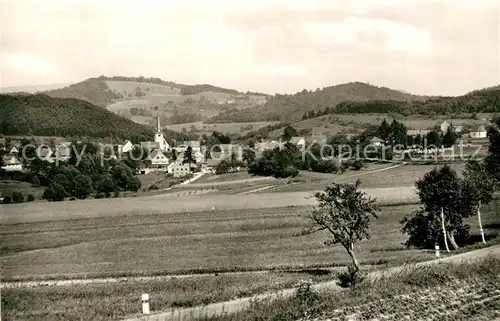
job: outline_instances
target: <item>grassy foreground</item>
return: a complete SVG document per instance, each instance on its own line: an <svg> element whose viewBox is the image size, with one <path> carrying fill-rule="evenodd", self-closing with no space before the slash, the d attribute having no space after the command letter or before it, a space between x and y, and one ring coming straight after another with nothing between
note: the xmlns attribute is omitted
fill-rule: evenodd
<svg viewBox="0 0 500 321"><path fill-rule="evenodd" d="M298 237L294 236L306 226L307 222L302 216L307 211L307 207L290 207L285 208L206 212L181 214L129 216L6 225L0 232L0 270L2 279L25 279L115 276L156 275L182 273L204 273L314 267L343 266L351 261L342 247L324 246L325 234ZM372 222L371 239L356 244L356 253L361 264L387 264L394 265L434 258L434 252L405 248L402 243L407 239L401 232L401 219L417 206L384 206L378 218ZM496 236L500 230L499 201L494 201L482 208L483 224L488 238ZM477 242L477 224L475 216L467 220L471 227L471 232Z"/></svg>
<svg viewBox="0 0 500 321"><path fill-rule="evenodd" d="M207 275L187 278L159 279L147 281L133 281L118 283L22 288L2 289L2 313L6 320L45 320L49 321L70 320L118 320L132 314L141 313L141 293L150 293L151 310L160 311L172 307L189 307L249 296L269 290L275 290L292 287L304 278L316 282L331 280L334 276L330 273L316 273L310 272L297 273L258 273L235 275Z"/></svg>
<svg viewBox="0 0 500 321"><path fill-rule="evenodd" d="M446 264L408 269L397 275L381 279L375 282L366 282L361 284L354 290L331 293L325 292L316 293L311 290L304 289L291 298L267 302L254 302L251 308L235 315L209 318L204 320L217 321L289 321L296 320L307 321L357 320L493 320L500 317L500 258L488 258L478 262L457 265Z"/></svg>

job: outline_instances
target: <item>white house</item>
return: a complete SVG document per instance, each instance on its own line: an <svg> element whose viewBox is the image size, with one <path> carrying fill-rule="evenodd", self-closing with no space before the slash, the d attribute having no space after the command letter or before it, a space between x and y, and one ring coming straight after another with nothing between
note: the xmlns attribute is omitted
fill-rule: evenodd
<svg viewBox="0 0 500 321"><path fill-rule="evenodd" d="M184 177L190 174L191 172L190 164L182 164L182 162L179 163L175 162L172 168L174 178L183 177Z"/></svg>
<svg viewBox="0 0 500 321"><path fill-rule="evenodd" d="M487 137L487 133L486 129L484 125L476 125L471 128L470 135L471 138L485 138Z"/></svg>
<svg viewBox="0 0 500 321"><path fill-rule="evenodd" d="M11 155L7 155L3 157L3 160L4 166L0 167L6 171L22 171L23 169L23 165L21 159L19 159L16 155L12 154Z"/></svg>
<svg viewBox="0 0 500 321"><path fill-rule="evenodd" d="M371 144L375 146L382 146L384 143L385 142L381 139L377 137L373 137L370 141L370 145Z"/></svg>
<svg viewBox="0 0 500 321"><path fill-rule="evenodd" d="M123 145L120 146L120 152L121 154L130 152L134 147L131 141L130 140L126 140Z"/></svg>
<svg viewBox="0 0 500 321"><path fill-rule="evenodd" d="M153 167L167 167L169 164L169 159L165 156L161 150L157 149L156 149L148 156L148 160L150 160Z"/></svg>
<svg viewBox="0 0 500 321"><path fill-rule="evenodd" d="M450 123L449 123L446 121L443 122L439 125L440 129L443 134L447 133L449 126L450 128Z"/></svg>
<svg viewBox="0 0 500 321"><path fill-rule="evenodd" d="M296 146L301 149L305 148L306 143L304 137L293 137L288 141L292 144Z"/></svg>
<svg viewBox="0 0 500 321"><path fill-rule="evenodd" d="M19 152L18 147L17 149L15 145L9 152L9 154L18 154Z"/></svg>
<svg viewBox="0 0 500 321"><path fill-rule="evenodd" d="M161 129L160 122L160 118L158 115L157 120L157 133L156 131L154 142L158 144L159 145L159 149L164 152L169 150L170 148L170 146L164 137L162 132Z"/></svg>

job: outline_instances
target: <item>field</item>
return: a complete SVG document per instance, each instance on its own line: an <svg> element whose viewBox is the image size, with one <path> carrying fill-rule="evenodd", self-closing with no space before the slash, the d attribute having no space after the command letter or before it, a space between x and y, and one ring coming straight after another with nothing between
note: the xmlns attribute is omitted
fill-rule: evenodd
<svg viewBox="0 0 500 321"><path fill-rule="evenodd" d="M2 289L2 300L3 316L8 320L48 320L52 321L65 320L79 320L83 315L85 320L118 320L128 315L141 312L140 299L142 293L150 294L150 303L152 311L160 311L172 307L186 307L200 305L247 296L269 290L275 290L294 286L299 280L307 278L316 281L330 280L333 276L329 272L319 275L303 272L292 273L280 272L269 272L234 275L206 275L188 278L158 279L147 281L130 281L118 283L62 286L41 287L28 289L24 288Z"/></svg>
<svg viewBox="0 0 500 321"><path fill-rule="evenodd" d="M0 180L0 196L9 195L15 191L21 192L25 197L31 193L36 199L41 199L44 192L44 187L36 187L29 183L25 182L10 180Z"/></svg>
<svg viewBox="0 0 500 321"><path fill-rule="evenodd" d="M362 172L358 173L350 172L351 175L323 174L322 179L320 180L283 185L272 189L266 192L286 192L309 191L314 191L323 190L325 186L333 182L340 183L352 183L359 179L362 183L361 188L374 188L383 186L387 188L394 187L392 188L414 186L416 180L422 177L436 166L432 165L404 165L399 167L387 170L370 173L371 168L367 169L366 175ZM453 163L450 166L460 174L466 166L462 163Z"/></svg>
<svg viewBox="0 0 500 321"><path fill-rule="evenodd" d="M215 211L183 214L123 216L6 225L1 234L3 255L0 260L2 267L2 277L9 279L30 277L69 276L175 273L185 273L191 271L229 271L292 267L344 265L349 259L341 248L323 246L324 235L294 237L307 223L302 216L308 210L305 206L273 209L226 211ZM402 243L405 238L400 232L400 220L414 209L415 205L383 207L379 218L372 226L372 239L360 243L357 247L361 263L399 263L432 257L432 253L405 249ZM496 234L498 226L494 216L498 202L484 208L484 224L488 234ZM472 219L473 231L476 225Z"/></svg>
<svg viewBox="0 0 500 321"><path fill-rule="evenodd" d="M195 127L197 132L208 134L210 135L213 131L216 131L224 133L239 133L244 134L250 131L256 130L263 127L270 125L275 124L275 122L260 122L226 123L216 123L206 124L202 122L196 122L194 123L188 123L171 125L167 125L167 128L174 131L181 132L183 127L184 128L189 131L193 125Z"/></svg>
<svg viewBox="0 0 500 321"><path fill-rule="evenodd" d="M498 258L486 258L474 263L446 264L405 269L400 273L380 279L374 282L364 282L352 291L302 291L289 298L283 298L273 301L262 301L252 304L251 308L235 315L214 317L203 320L220 321L246 321L259 320L263 321L280 320L321 321L346 320L476 320L500 320L500 295L499 282L500 262Z"/></svg>

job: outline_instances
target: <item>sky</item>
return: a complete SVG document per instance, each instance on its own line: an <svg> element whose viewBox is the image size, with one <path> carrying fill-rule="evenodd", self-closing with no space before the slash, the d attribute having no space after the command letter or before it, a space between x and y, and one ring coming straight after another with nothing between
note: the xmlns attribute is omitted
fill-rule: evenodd
<svg viewBox="0 0 500 321"><path fill-rule="evenodd" d="M329 1L307 0L302 1L286 0L163 0L159 1L87 0L0 0L1 53L0 86L5 87L76 82L101 75L158 77L164 80L187 84L209 83L223 87L269 93L294 93L303 89L313 89L354 81L360 81L418 94L439 95L457 95L500 83L500 0L333 0Z"/></svg>

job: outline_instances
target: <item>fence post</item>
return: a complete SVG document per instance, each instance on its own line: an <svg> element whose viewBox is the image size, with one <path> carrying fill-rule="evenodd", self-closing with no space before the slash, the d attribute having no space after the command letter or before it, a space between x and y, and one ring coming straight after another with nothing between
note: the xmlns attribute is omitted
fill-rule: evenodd
<svg viewBox="0 0 500 321"><path fill-rule="evenodd" d="M142 313L148 315L150 313L149 306L149 295L147 294L142 294L141 298L142 302Z"/></svg>

